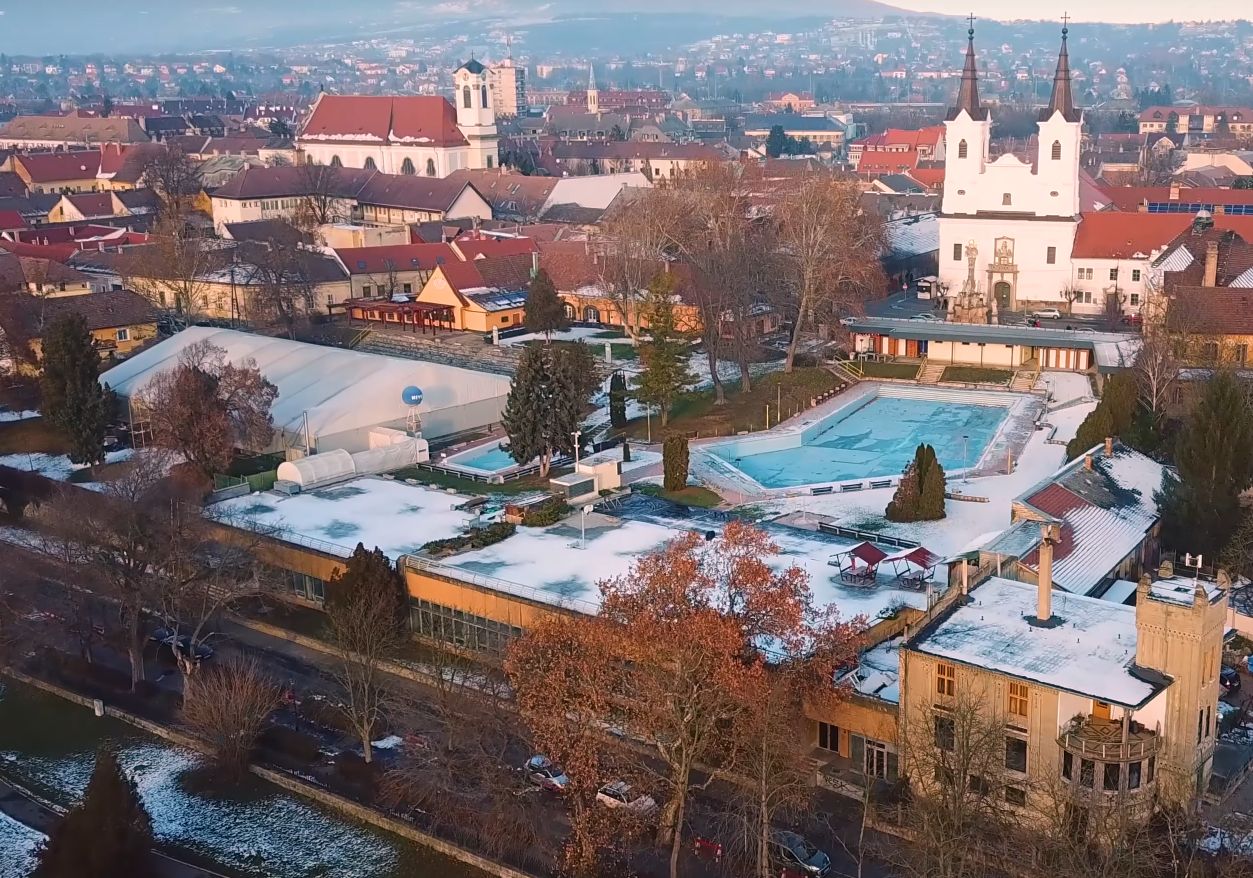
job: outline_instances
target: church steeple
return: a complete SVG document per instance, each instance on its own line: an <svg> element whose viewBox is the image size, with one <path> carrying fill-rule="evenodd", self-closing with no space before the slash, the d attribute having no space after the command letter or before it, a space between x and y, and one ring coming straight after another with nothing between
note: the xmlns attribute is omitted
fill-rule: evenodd
<svg viewBox="0 0 1253 878"><path fill-rule="evenodd" d="M956 119L963 110L974 120L984 119L987 111L981 106L978 93L978 78L976 58L973 42L974 34L974 15L969 17L968 43L963 71L956 104L950 111L947 118L951 120Z"/></svg>
<svg viewBox="0 0 1253 878"><path fill-rule="evenodd" d="M596 84L593 65L589 63L589 77L586 95L587 112L593 114L599 113L598 90Z"/></svg>
<svg viewBox="0 0 1253 878"><path fill-rule="evenodd" d="M1059 111L1068 123L1078 121L1079 115L1074 105L1068 55L1068 15L1063 15L1062 38L1050 101L1047 108L1041 115L1042 121L1050 118Z"/></svg>

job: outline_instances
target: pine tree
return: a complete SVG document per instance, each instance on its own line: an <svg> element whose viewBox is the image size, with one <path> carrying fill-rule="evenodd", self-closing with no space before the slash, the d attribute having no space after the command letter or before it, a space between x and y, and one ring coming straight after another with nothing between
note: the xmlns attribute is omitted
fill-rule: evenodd
<svg viewBox="0 0 1253 878"><path fill-rule="evenodd" d="M1108 437L1129 437L1133 432L1140 410L1139 393L1135 375L1129 372L1114 375L1107 381L1103 395L1097 406L1082 422L1074 438L1067 445L1068 460L1074 458L1101 443Z"/></svg>
<svg viewBox="0 0 1253 878"><path fill-rule="evenodd" d="M558 295L554 284L547 272L541 268L530 281L524 309L526 327L530 332L543 333L546 339L550 338L552 332L566 330L569 325L563 301Z"/></svg>
<svg viewBox="0 0 1253 878"><path fill-rule="evenodd" d="M928 444L919 446L916 452L916 468L919 474L919 499L916 520L940 520L946 516L945 505L946 477L942 466L939 462L933 447Z"/></svg>
<svg viewBox="0 0 1253 878"><path fill-rule="evenodd" d="M620 372L615 372L611 375L608 398L610 422L612 427L616 429L622 429L627 425L626 396L626 383L625 376Z"/></svg>
<svg viewBox="0 0 1253 878"><path fill-rule="evenodd" d="M921 488L917 468L917 460L909 462L904 471L900 482L894 494L885 511L885 516L888 520L896 522L910 522L918 520L918 510L921 498Z"/></svg>
<svg viewBox="0 0 1253 878"><path fill-rule="evenodd" d="M1097 408L1086 417L1079 427L1075 437L1067 445L1067 458L1072 460L1092 448L1104 442L1106 438L1114 435L1113 420L1108 406L1098 404Z"/></svg>
<svg viewBox="0 0 1253 878"><path fill-rule="evenodd" d="M67 813L40 850L33 878L149 878L154 875L151 856L153 833L151 822L133 781L124 772L113 752L103 748L98 754L93 772L81 802Z"/></svg>
<svg viewBox="0 0 1253 878"><path fill-rule="evenodd" d="M524 350L512 383L502 420L510 442L511 455L516 462L523 464L539 459L541 478L547 478L553 456L561 453L572 454L574 449L573 433L580 428L584 407L597 379L589 350L583 344L556 346L530 347Z"/></svg>
<svg viewBox="0 0 1253 878"><path fill-rule="evenodd" d="M777 158L781 156L786 149L787 139L783 126L776 125L771 127L766 140L765 147L767 156L771 158Z"/></svg>
<svg viewBox="0 0 1253 878"><path fill-rule="evenodd" d="M100 358L83 316L76 314L66 314L53 322L43 335L43 374L41 380L44 415L68 441L70 458L74 463L97 464L104 461L104 436L113 406L112 393L99 383Z"/></svg>
<svg viewBox="0 0 1253 878"><path fill-rule="evenodd" d="M688 345L677 328L674 309L673 280L669 274L660 274L650 283L643 310L648 322L649 339L638 347L645 369L637 381L637 397L647 405L658 405L662 427L668 424L670 409L676 399L695 379L688 367Z"/></svg>
<svg viewBox="0 0 1253 878"><path fill-rule="evenodd" d="M371 600L377 595L394 601L396 606L396 626L401 630L405 629L408 599L408 592L402 576L380 549L366 550L363 543L359 543L343 569L335 573L327 583L325 591L325 605L328 612L350 605L358 600Z"/></svg>
<svg viewBox="0 0 1253 878"><path fill-rule="evenodd" d="M1253 484L1253 416L1247 391L1232 373L1223 370L1211 377L1178 437L1175 452L1177 477L1167 473L1158 500L1163 516L1163 533L1167 542L1175 549L1214 557L1227 546L1241 519L1240 494Z"/></svg>
<svg viewBox="0 0 1253 878"><path fill-rule="evenodd" d="M679 433L670 433L665 438L663 444L663 486L666 491L671 492L681 491L687 487L690 460L688 441L686 437Z"/></svg>

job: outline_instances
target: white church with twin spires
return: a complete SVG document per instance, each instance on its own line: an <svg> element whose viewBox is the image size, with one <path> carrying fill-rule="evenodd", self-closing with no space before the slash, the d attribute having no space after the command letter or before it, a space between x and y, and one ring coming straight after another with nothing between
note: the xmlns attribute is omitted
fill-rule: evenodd
<svg viewBox="0 0 1253 878"><path fill-rule="evenodd" d="M1081 217L1079 171L1083 113L1074 107L1067 51L1067 28L1063 27L1061 45L1050 102L1040 115L1038 148L1027 158L1005 153L992 162L989 157L992 122L990 109L980 103L972 26L968 32L968 44L958 99L945 120L946 171L939 228L939 276L949 299L951 313L955 307L966 311L951 318L976 322L995 321L997 312L1054 307L1066 312L1072 272L1072 252ZM974 310L986 311L986 319L976 319Z"/></svg>

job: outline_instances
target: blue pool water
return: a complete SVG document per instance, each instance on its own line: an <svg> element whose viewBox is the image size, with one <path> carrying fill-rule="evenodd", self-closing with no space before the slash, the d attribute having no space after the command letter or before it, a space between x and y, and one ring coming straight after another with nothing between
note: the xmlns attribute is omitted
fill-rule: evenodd
<svg viewBox="0 0 1253 878"><path fill-rule="evenodd" d="M478 451L465 452L465 456L457 455L450 459L449 463L460 467L492 473L512 468L518 465L509 452L502 449L497 445L493 445Z"/></svg>
<svg viewBox="0 0 1253 878"><path fill-rule="evenodd" d="M806 429L799 443L795 434L757 437L710 447L710 451L768 489L900 475L921 442L931 444L946 471L960 470L976 464L1009 413L1004 405L965 404L949 401L886 396L878 396L850 411L840 411Z"/></svg>

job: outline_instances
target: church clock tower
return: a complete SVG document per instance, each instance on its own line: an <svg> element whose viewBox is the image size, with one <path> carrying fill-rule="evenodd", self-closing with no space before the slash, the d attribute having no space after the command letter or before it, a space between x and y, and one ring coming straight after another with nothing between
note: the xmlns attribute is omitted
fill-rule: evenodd
<svg viewBox="0 0 1253 878"><path fill-rule="evenodd" d="M498 163L499 141L487 68L473 58L456 69L454 76L457 125L469 143L468 168L473 169L488 169L496 167Z"/></svg>

